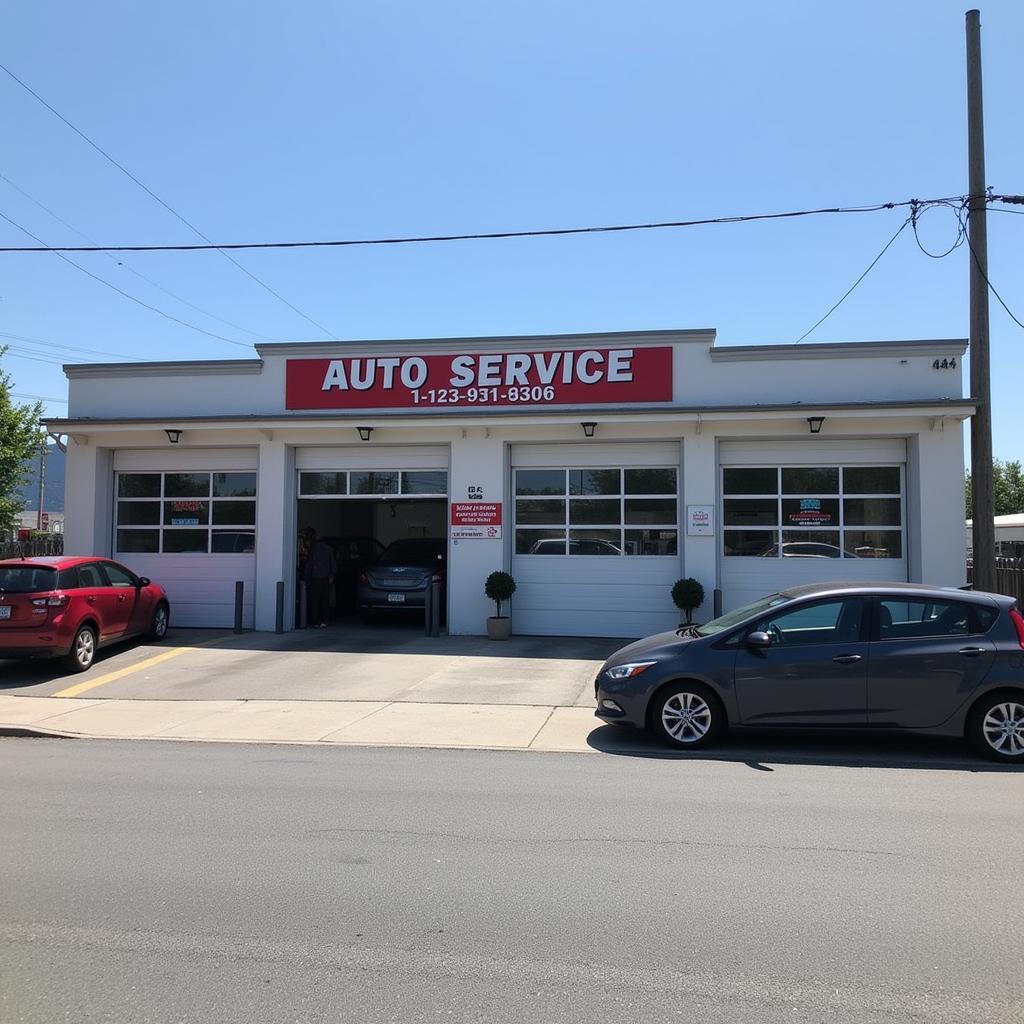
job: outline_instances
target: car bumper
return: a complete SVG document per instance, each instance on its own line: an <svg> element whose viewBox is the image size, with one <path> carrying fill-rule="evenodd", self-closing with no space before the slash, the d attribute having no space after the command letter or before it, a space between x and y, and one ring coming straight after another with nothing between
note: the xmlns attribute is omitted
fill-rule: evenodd
<svg viewBox="0 0 1024 1024"><path fill-rule="evenodd" d="M50 630L35 628L33 629L4 629L0 634L0 659L55 656L67 654L70 649L72 639Z"/></svg>
<svg viewBox="0 0 1024 1024"><path fill-rule="evenodd" d="M640 728L645 727L649 692L649 687L639 688L633 680L614 681L601 674L595 681L596 716L606 721L631 725Z"/></svg>
<svg viewBox="0 0 1024 1024"><path fill-rule="evenodd" d="M389 609L399 611L404 609L423 610L426 602L426 589L394 591L375 588L362 585L358 588L357 599L359 608L367 610L378 610ZM391 595L401 595L402 600L392 600Z"/></svg>

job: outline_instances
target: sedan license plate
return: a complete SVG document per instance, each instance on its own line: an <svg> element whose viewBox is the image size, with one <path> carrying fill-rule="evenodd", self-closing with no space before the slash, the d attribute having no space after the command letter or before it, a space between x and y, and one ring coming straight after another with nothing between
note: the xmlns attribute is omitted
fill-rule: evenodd
<svg viewBox="0 0 1024 1024"><path fill-rule="evenodd" d="M392 592L387 594L387 599L389 603L404 603L406 596L404 593L398 593Z"/></svg>
<svg viewBox="0 0 1024 1024"><path fill-rule="evenodd" d="M11 606L0 606L0 619L9 619L11 616Z"/></svg>

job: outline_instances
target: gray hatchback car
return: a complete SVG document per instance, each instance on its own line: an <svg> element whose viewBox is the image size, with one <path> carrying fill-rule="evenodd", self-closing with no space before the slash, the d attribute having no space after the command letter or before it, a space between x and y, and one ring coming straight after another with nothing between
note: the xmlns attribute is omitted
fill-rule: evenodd
<svg viewBox="0 0 1024 1024"><path fill-rule="evenodd" d="M597 716L607 721L645 728L675 747L693 749L713 742L729 726L898 730L967 738L978 752L1003 762L1024 763L1024 620L1012 597L911 584L841 583L799 587L773 594L703 625L652 636L622 648L605 662L596 680Z"/></svg>

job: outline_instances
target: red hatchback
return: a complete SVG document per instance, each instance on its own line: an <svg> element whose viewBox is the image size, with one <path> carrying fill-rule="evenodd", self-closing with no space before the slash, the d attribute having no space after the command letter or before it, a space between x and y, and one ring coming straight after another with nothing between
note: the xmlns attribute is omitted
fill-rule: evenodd
<svg viewBox="0 0 1024 1024"><path fill-rule="evenodd" d="M144 634L160 640L166 635L169 619L169 605L164 588L110 560L97 557L69 557L58 556L0 560L0 658L43 656L63 658L68 670L79 672L89 669L99 648L116 641Z"/></svg>

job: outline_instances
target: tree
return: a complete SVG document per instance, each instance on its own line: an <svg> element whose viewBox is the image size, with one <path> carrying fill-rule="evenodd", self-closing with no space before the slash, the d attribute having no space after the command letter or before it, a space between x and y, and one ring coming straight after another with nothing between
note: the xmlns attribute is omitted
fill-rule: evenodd
<svg viewBox="0 0 1024 1024"><path fill-rule="evenodd" d="M993 490L995 515L1005 515L1019 513L1024 513L1024 470L1019 460L1004 462L996 458L993 462ZM973 515L972 482L969 470L965 478L965 516L970 519Z"/></svg>
<svg viewBox="0 0 1024 1024"><path fill-rule="evenodd" d="M10 375L0 369L0 530L7 531L15 527L23 504L18 489L23 482L26 474L26 460L36 457L45 444L46 434L39 422L42 415L42 405L39 401L30 405L17 404L12 400ZM7 347L0 347L0 359L4 355Z"/></svg>

